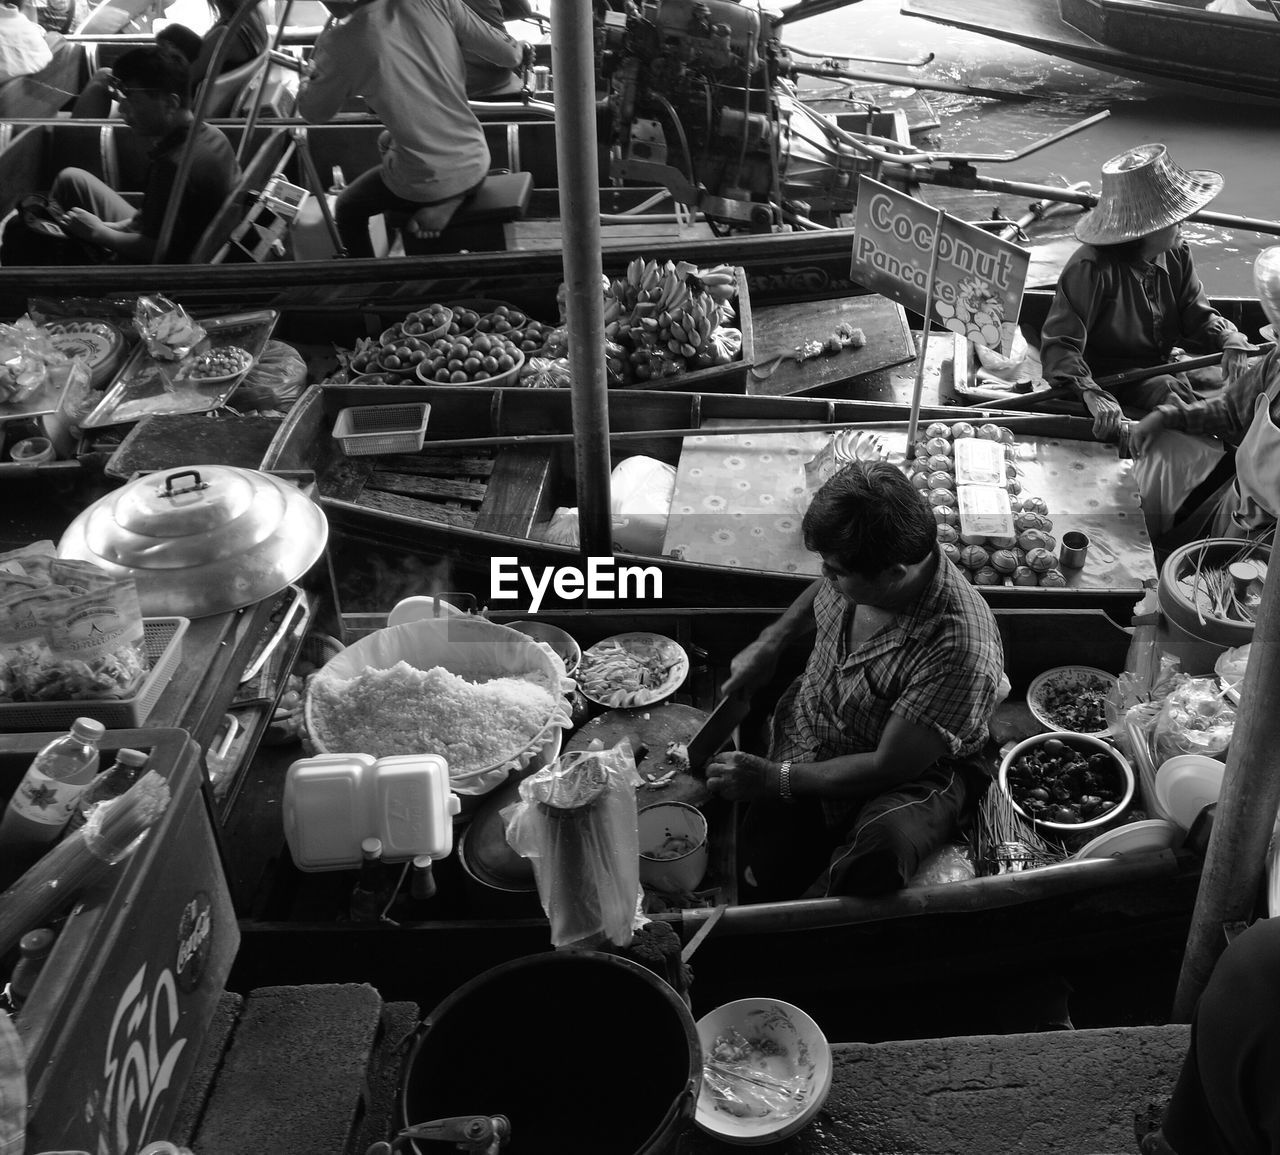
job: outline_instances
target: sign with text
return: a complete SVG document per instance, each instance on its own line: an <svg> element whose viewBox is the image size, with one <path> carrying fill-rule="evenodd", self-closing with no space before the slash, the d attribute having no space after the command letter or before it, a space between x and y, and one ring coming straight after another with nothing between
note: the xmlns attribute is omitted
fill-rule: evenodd
<svg viewBox="0 0 1280 1155"><path fill-rule="evenodd" d="M1011 348L1030 258L1030 252L943 212L939 228L939 210L862 175L859 182L851 274L854 280L916 312L924 314L936 232L938 259L933 286L932 321L976 343L1007 354Z"/></svg>

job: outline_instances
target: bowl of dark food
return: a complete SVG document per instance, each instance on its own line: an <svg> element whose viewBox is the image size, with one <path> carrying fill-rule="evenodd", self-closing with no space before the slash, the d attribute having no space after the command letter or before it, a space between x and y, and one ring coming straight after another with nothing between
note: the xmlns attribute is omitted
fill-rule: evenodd
<svg viewBox="0 0 1280 1155"><path fill-rule="evenodd" d="M1101 736L1111 732L1106 709L1107 699L1118 684L1116 676L1094 667L1072 665L1051 669L1040 674L1029 684L1026 701L1031 713L1047 730Z"/></svg>
<svg viewBox="0 0 1280 1155"><path fill-rule="evenodd" d="M1040 827L1063 835L1098 830L1117 819L1131 803L1135 790L1135 776L1129 762L1113 747L1096 737L1072 732L1060 731L1033 736L1015 745L1004 758L998 772L998 786L1010 797L1017 811Z"/></svg>
<svg viewBox="0 0 1280 1155"><path fill-rule="evenodd" d="M738 1145L770 1145L798 1133L819 1113L831 1088L832 1066L829 1045L821 1029L807 1013L792 1004L769 998L746 998L719 1006L698 1020L696 1027L703 1058L703 1080L696 1106L695 1121L700 1129L726 1142Z"/></svg>

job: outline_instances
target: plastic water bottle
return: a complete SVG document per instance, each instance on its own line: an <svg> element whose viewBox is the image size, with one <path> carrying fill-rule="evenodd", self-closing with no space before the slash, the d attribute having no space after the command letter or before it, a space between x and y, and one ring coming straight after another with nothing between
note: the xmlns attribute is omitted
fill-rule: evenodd
<svg viewBox="0 0 1280 1155"><path fill-rule="evenodd" d="M85 824L90 809L98 803L116 798L125 793L145 772L149 756L146 752L125 748L117 752L115 762L95 777L79 797L65 831L69 835Z"/></svg>
<svg viewBox="0 0 1280 1155"><path fill-rule="evenodd" d="M69 733L49 743L34 758L0 819L0 860L6 866L19 862L24 869L57 840L70 818L81 794L93 779L99 767L99 744L106 731L101 722L87 718L77 718Z"/></svg>

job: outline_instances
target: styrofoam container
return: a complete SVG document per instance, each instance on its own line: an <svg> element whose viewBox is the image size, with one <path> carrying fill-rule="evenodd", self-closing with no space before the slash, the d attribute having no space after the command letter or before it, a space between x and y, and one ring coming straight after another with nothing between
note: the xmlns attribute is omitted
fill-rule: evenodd
<svg viewBox="0 0 1280 1155"><path fill-rule="evenodd" d="M283 800L284 832L294 861L300 870L311 872L355 868L361 863L361 842L373 836L382 840L384 861L406 861L420 854L440 858L452 850L452 819L459 809L459 798L450 791L446 759L432 754L394 756L377 759L365 754L327 754L296 760L288 769Z"/></svg>

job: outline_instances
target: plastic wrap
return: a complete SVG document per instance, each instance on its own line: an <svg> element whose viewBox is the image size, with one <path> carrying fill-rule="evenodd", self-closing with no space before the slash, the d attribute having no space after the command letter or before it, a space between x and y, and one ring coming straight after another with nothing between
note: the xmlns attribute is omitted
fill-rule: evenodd
<svg viewBox="0 0 1280 1155"><path fill-rule="evenodd" d="M908 887L916 888L969 880L978 875L967 846L962 844L948 843L934 851L923 861L910 881Z"/></svg>
<svg viewBox="0 0 1280 1155"><path fill-rule="evenodd" d="M1236 716L1234 708L1225 701L1216 678L1196 678L1184 676L1166 697L1152 728L1154 750L1158 764L1176 755L1193 753L1219 759L1230 744Z"/></svg>
<svg viewBox="0 0 1280 1155"><path fill-rule="evenodd" d="M47 381L50 366L66 365L69 359L52 342L46 330L34 322L28 314L11 324L0 324L0 403L9 404L20 403L35 394Z"/></svg>
<svg viewBox="0 0 1280 1155"><path fill-rule="evenodd" d="M156 359L177 361L185 358L206 335L205 330L187 314L186 310L163 296L139 296L134 309L134 323L150 354Z"/></svg>
<svg viewBox="0 0 1280 1155"><path fill-rule="evenodd" d="M563 357L531 357L526 363L520 377L520 385L529 388L568 388L571 384L571 376L568 359Z"/></svg>
<svg viewBox="0 0 1280 1155"><path fill-rule="evenodd" d="M509 846L532 863L539 896L551 926L551 939L554 947L627 945L636 926L639 885L639 845L634 788L640 781L630 744L626 739L613 748L572 752L524 780L520 786L521 801L502 810Z"/></svg>
<svg viewBox="0 0 1280 1155"><path fill-rule="evenodd" d="M284 342L270 339L255 364L227 401L230 406L242 412L282 411L288 409L297 401L307 384L307 365L296 349Z"/></svg>
<svg viewBox="0 0 1280 1155"><path fill-rule="evenodd" d="M1216 659L1214 670L1223 685L1228 697L1238 704L1238 697L1243 688L1243 684L1248 665L1251 643L1228 649Z"/></svg>
<svg viewBox="0 0 1280 1155"><path fill-rule="evenodd" d="M782 1118L800 1112L808 1102L806 1079L798 1073L784 1074L778 1070L785 1061L787 1051L767 1037L748 1039L735 1029L730 1028L715 1039L703 1063L704 1080L715 1101L716 1109L739 1118Z"/></svg>

